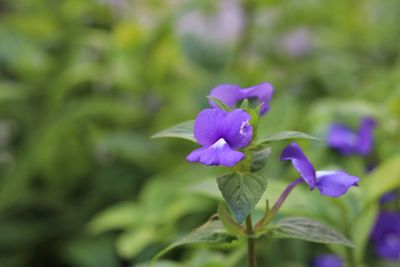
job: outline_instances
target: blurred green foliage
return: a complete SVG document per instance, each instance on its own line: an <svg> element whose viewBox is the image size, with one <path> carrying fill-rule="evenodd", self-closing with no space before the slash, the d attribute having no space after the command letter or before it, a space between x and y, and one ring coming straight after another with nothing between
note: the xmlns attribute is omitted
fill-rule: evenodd
<svg viewBox="0 0 400 267"><path fill-rule="evenodd" d="M276 90L271 109L260 125L260 133L266 136L279 130L300 130L323 138L331 121L340 121L355 127L361 116L374 116L378 121L374 155L364 161L358 157L341 158L321 144L301 143L317 168L334 165L369 181L365 190L361 181L360 189L342 201L314 200L315 194L299 190L286 205L286 213L303 213L323 220L340 229L338 209L350 209L350 216L359 216L363 207L372 222L377 207L370 207L365 194L381 194L379 178L384 180L383 189L391 189L400 179L396 156L400 150L400 16L399 0L279 1L249 1L73 0L0 0L0 267L37 266L136 266L147 261L166 245L204 222L216 209L217 203L212 196L217 187L208 183L221 169L190 165L183 159L194 146L188 142L176 140L149 140L152 134L176 123L194 118L197 112L207 106L207 93L218 83L237 83L245 87L264 81L272 82ZM212 251L204 247L180 248L168 254L165 262L160 261L157 266L242 266L244 251L239 245ZM272 266L307 266L314 255L328 252L327 248L297 241L264 241L259 247L260 265L266 261ZM295 177L277 160L280 149L276 146L263 172L271 179L266 197L275 198L287 179ZM387 170L366 179L365 164L387 162ZM365 243L368 233L368 225L363 231L344 229L352 238Z"/></svg>

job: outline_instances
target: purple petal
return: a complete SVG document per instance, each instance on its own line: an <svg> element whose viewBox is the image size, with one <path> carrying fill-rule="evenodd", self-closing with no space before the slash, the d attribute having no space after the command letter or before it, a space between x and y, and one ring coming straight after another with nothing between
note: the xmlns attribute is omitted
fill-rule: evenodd
<svg viewBox="0 0 400 267"><path fill-rule="evenodd" d="M395 260L400 261L400 213L390 212L385 211L380 213L375 224L371 237L375 244L375 250L378 255L383 258L390 260Z"/></svg>
<svg viewBox="0 0 400 267"><path fill-rule="evenodd" d="M390 212L386 211L382 211L379 215L376 220L374 228L372 231L371 238L376 241L383 238L386 233L396 233L400 236L400 213Z"/></svg>
<svg viewBox="0 0 400 267"><path fill-rule="evenodd" d="M249 122L251 118L248 113L240 109L235 109L227 115L223 123L222 137L227 141L231 148L235 149L238 148L242 148L250 144L252 137L252 127Z"/></svg>
<svg viewBox="0 0 400 267"><path fill-rule="evenodd" d="M221 137L216 143L209 147L204 148L200 148L194 151L187 156L186 160L193 162L199 162L205 165L213 166L222 165L228 167L232 167L237 163L245 157L244 153L238 151L232 150L225 140Z"/></svg>
<svg viewBox="0 0 400 267"><path fill-rule="evenodd" d="M387 235L385 239L377 241L375 244L375 250L378 255L382 258L389 260L398 261L400 261L400 235Z"/></svg>
<svg viewBox="0 0 400 267"><path fill-rule="evenodd" d="M214 108L215 109L206 109L200 112L197 117L194 124L194 135L198 143L205 147L208 147L212 145L221 138L222 131L224 119L228 116L229 113L220 109Z"/></svg>
<svg viewBox="0 0 400 267"><path fill-rule="evenodd" d="M362 155L366 155L372 150L373 146L374 139L373 134L374 129L376 126L376 121L372 118L363 118L361 121L360 126L358 132L358 139L359 137L358 146L358 152Z"/></svg>
<svg viewBox="0 0 400 267"><path fill-rule="evenodd" d="M330 147L339 151L340 151L340 153L344 155L348 155L356 153L358 144L358 135L356 134L350 129L344 125L336 123L332 124L329 130L327 138L327 142Z"/></svg>
<svg viewBox="0 0 400 267"><path fill-rule="evenodd" d="M358 186L359 178L354 176L349 175L343 171L316 171L316 178L317 182L316 185L322 195L333 197L339 197L346 193L351 186Z"/></svg>
<svg viewBox="0 0 400 267"><path fill-rule="evenodd" d="M242 99L242 93L240 88L238 85L226 84L221 84L212 89L211 93L210 91L210 96L220 100L221 101L228 106L228 107L233 108L238 101ZM217 108L219 107L214 103L215 102L209 101L209 102L209 103L212 107Z"/></svg>
<svg viewBox="0 0 400 267"><path fill-rule="evenodd" d="M293 165L297 171L298 171L305 182L309 185L310 189L314 189L316 182L315 170L313 166L308 159L304 154L301 149L299 145L295 143L292 143L285 147L281 155L281 160L291 160Z"/></svg>
<svg viewBox="0 0 400 267"><path fill-rule="evenodd" d="M274 91L274 90L271 84L265 82L249 88L243 89L243 99L246 98L258 98L259 101L261 106L260 111L260 115L262 115L266 113L270 108L269 103L273 95Z"/></svg>
<svg viewBox="0 0 400 267"><path fill-rule="evenodd" d="M322 255L315 258L313 262L313 267L342 267L344 266L344 262L343 261L339 256L332 254L325 254L327 255Z"/></svg>

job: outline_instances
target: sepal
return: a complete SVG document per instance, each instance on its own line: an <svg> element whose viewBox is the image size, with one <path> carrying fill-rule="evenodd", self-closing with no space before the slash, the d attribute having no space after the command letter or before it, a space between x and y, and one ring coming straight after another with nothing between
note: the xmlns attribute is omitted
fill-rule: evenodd
<svg viewBox="0 0 400 267"><path fill-rule="evenodd" d="M221 109L228 112L232 111L232 109L228 107L225 103L220 100L216 98L211 96L208 96L206 97Z"/></svg>

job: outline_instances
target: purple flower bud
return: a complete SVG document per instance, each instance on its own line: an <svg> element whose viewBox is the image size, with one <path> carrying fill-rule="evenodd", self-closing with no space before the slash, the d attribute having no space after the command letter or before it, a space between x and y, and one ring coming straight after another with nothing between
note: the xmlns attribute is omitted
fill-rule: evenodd
<svg viewBox="0 0 400 267"><path fill-rule="evenodd" d="M358 186L359 178L354 176L352 176L343 171L338 170L332 171L315 171L313 166L303 152L298 144L293 143L284 148L281 155L281 160L291 160L294 167L299 173L301 177L309 186L311 190L315 187L320 191L321 195L324 195L332 197L339 197L346 193L351 186Z"/></svg>
<svg viewBox="0 0 400 267"><path fill-rule="evenodd" d="M343 267L344 265L343 261L339 256L332 254L324 254L326 255L321 255L315 258L313 262L313 267Z"/></svg>
<svg viewBox="0 0 400 267"><path fill-rule="evenodd" d="M372 118L363 118L360 123L359 129L355 132L353 131L343 124L335 123L331 125L328 133L327 140L328 145L332 148L338 150L341 154L346 155L358 154L361 155L366 155L372 150L373 146L373 131L376 126L376 121Z"/></svg>
<svg viewBox="0 0 400 267"><path fill-rule="evenodd" d="M248 88L241 88L237 85L227 84L222 84L217 86L210 91L210 96L216 98L225 103L228 107L232 108L240 101L246 99L252 99L254 98L258 100L260 105L260 115L264 115L270 108L269 103L273 95L274 90L271 84L265 82ZM217 108L217 105L210 100L210 106Z"/></svg>
<svg viewBox="0 0 400 267"><path fill-rule="evenodd" d="M390 212L385 211L380 213L376 221L371 237L375 245L375 250L378 255L383 258L389 260L396 261L400 261L400 213Z"/></svg>
<svg viewBox="0 0 400 267"><path fill-rule="evenodd" d="M249 114L240 109L236 109L231 112L227 112L220 109L215 108L213 109L206 109L200 112L195 120L194 129L194 135L198 143L203 146L189 154L186 159L192 162L199 162L205 165L222 165L228 167L232 167L245 157L245 154L237 150L246 146L249 145L252 139L252 127L249 122L251 118Z"/></svg>

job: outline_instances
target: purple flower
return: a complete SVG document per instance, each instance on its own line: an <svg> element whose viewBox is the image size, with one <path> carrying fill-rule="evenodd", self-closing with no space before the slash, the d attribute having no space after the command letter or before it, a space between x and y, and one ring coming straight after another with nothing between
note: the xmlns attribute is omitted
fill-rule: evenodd
<svg viewBox="0 0 400 267"><path fill-rule="evenodd" d="M346 193L351 186L358 186L359 177L352 176L343 171L338 170L334 171L315 171L313 166L305 155L297 143L293 143L284 148L281 155L281 160L290 160L295 168L300 174L304 182L308 184L311 190L317 187L321 194L332 197L337 197L341 196Z"/></svg>
<svg viewBox="0 0 400 267"><path fill-rule="evenodd" d="M379 199L380 204L384 204L392 202L396 200L397 200L397 196L396 192L388 192L384 194L383 194L380 199L380 201Z"/></svg>
<svg viewBox="0 0 400 267"><path fill-rule="evenodd" d="M221 1L215 1L215 7L214 5L211 13L209 9L206 10L198 9L186 12L178 19L176 27L177 33L182 36L187 36L195 38L195 39L204 41L215 49L216 46L228 47L236 44L241 35L245 20L244 13L238 0L223 0Z"/></svg>
<svg viewBox="0 0 400 267"><path fill-rule="evenodd" d="M206 165L222 165L228 167L232 167L233 166L245 157L245 154L237 150L245 147L250 144L252 137L252 127L249 123L251 118L249 114L240 109L236 109L231 112L227 112L216 108L203 110L199 113L195 121L194 128L194 135L198 143L204 147L195 150L188 155L186 159L192 162L199 162Z"/></svg>
<svg viewBox="0 0 400 267"><path fill-rule="evenodd" d="M378 255L384 259L396 261L400 261L400 213L390 212L385 211L380 213L376 221L371 237L374 242L375 246L375 250Z"/></svg>
<svg viewBox="0 0 400 267"><path fill-rule="evenodd" d="M373 131L376 126L376 121L372 118L363 118L360 123L359 130L358 128L357 132L353 131L346 126L342 124L336 123L332 124L329 130L327 138L327 142L330 147L337 150L344 155L351 155L353 154L366 155L372 150L373 146Z"/></svg>
<svg viewBox="0 0 400 267"><path fill-rule="evenodd" d="M309 30L306 28L302 27L294 30L293 31L288 33L283 39L281 44L281 48L287 55L295 58L297 57L301 57L306 55L312 50L313 46L313 42L312 37Z"/></svg>
<svg viewBox="0 0 400 267"><path fill-rule="evenodd" d="M241 88L237 85L227 84L223 84L219 85L212 89L210 96L218 99L227 105L228 107L233 108L237 102L246 99L250 99L255 98L259 100L260 106L260 114L263 115L270 109L269 103L272 97L274 90L271 84L265 82L248 88ZM210 100L210 106L217 108L217 105Z"/></svg>
<svg viewBox="0 0 400 267"><path fill-rule="evenodd" d="M343 261L339 256L332 254L324 254L326 255L321 255L315 258L313 262L313 267L342 267L344 266Z"/></svg>

